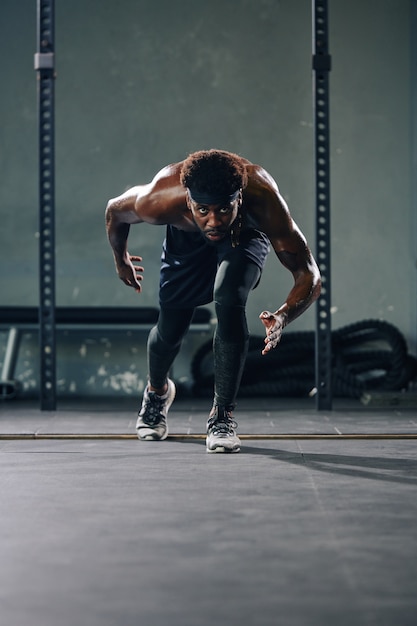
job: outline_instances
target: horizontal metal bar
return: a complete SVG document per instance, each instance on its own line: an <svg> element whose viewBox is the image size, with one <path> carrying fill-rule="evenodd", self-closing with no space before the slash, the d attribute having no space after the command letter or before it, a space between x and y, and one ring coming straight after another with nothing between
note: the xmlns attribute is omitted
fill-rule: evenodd
<svg viewBox="0 0 417 626"><path fill-rule="evenodd" d="M315 433L251 434L239 434L240 440L363 440L367 439L372 440L388 440L417 439L417 433L405 432L407 433L357 433L335 434L329 433L323 434ZM0 440L124 440L137 439L137 435L129 433L6 433L0 434ZM206 433L192 434L169 434L168 440L191 440L206 439Z"/></svg>
<svg viewBox="0 0 417 626"><path fill-rule="evenodd" d="M92 322L78 323L68 323L56 322L56 330L69 331L88 332L92 331L99 332L104 330L116 333L127 331L138 331L145 332L150 330L155 326L156 322L152 323L131 323L127 324L119 323L96 323ZM191 323L188 332L196 333L197 332L210 332L213 328L211 324L197 323L195 324ZM19 331L36 332L39 330L39 325L32 323L18 323L12 326ZM11 329L11 325L0 322L0 331L7 331Z"/></svg>

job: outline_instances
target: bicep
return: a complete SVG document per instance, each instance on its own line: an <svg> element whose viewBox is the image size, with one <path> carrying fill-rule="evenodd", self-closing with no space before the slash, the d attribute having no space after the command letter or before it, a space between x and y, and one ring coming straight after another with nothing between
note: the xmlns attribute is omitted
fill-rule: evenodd
<svg viewBox="0 0 417 626"><path fill-rule="evenodd" d="M307 268L311 261L311 254L304 236L299 228L292 218L285 202L278 192L264 214L263 229L267 235L276 254L281 263L293 273Z"/></svg>
<svg viewBox="0 0 417 626"><path fill-rule="evenodd" d="M284 200L279 195L277 201L270 212L266 232L270 240L272 246L278 258L283 265L285 267L295 275L299 272L310 271L314 263L312 256L305 237L298 226L293 219Z"/></svg>
<svg viewBox="0 0 417 626"><path fill-rule="evenodd" d="M106 214L106 223L119 223L132 224L139 223L143 221L138 211L137 212L138 187L134 187L117 197L113 198L108 201L105 214Z"/></svg>
<svg viewBox="0 0 417 626"><path fill-rule="evenodd" d="M270 236L271 244L281 264L294 274L308 270L314 262L305 238L297 226L293 223L291 228L274 237Z"/></svg>

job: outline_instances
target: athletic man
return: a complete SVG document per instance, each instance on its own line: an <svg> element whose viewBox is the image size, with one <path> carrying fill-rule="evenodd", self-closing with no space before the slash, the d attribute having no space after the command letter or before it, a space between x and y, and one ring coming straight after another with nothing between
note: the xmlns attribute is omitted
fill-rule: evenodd
<svg viewBox="0 0 417 626"><path fill-rule="evenodd" d="M138 438L142 440L164 440L168 434L167 413L175 397L175 386L168 374L192 319L195 307L214 301L217 323L213 341L214 359L214 400L207 424L207 452L237 452L241 449L233 413L248 346L248 330L245 311L248 294L258 283L271 244L279 260L293 274L294 284L284 303L273 313L265 311L260 314L266 333L263 356L278 345L284 327L305 311L320 296L320 273L303 235L293 220L273 178L261 167L232 153L218 150L193 152L186 160L164 167L149 184L134 187L108 203L106 211L106 224L109 241L113 251L117 273L123 282L140 293L143 267L137 264L143 258L128 254L127 243L130 225L144 222L157 225L166 225L166 236L163 246L160 280L160 311L158 323L150 332L148 340L149 379L136 425Z"/></svg>

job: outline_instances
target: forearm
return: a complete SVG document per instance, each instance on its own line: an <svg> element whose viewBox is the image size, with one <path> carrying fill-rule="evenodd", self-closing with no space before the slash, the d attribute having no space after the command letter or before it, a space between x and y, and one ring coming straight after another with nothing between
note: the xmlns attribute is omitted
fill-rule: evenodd
<svg viewBox="0 0 417 626"><path fill-rule="evenodd" d="M319 297L321 289L321 280L318 271L311 274L303 275L297 278L293 287L289 293L284 304L278 308L274 314L281 317L284 327L304 313Z"/></svg>
<svg viewBox="0 0 417 626"><path fill-rule="evenodd" d="M292 272L294 279L294 285L287 297L285 303L274 313L281 316L285 327L303 313L316 301L320 294L321 290L321 276L317 264L311 255L306 266L302 269L296 269L293 267L288 267L288 254L285 259L287 268ZM281 254L279 259L283 262Z"/></svg>
<svg viewBox="0 0 417 626"><path fill-rule="evenodd" d="M107 235L109 242L113 252L116 265L118 265L127 259L127 242L130 229L130 224L127 220L121 219L120 213L117 202L109 201L105 213L105 220Z"/></svg>
<svg viewBox="0 0 417 626"><path fill-rule="evenodd" d="M108 240L112 249L116 265L127 261L127 242L130 229L130 225L126 223L111 224L107 229Z"/></svg>
<svg viewBox="0 0 417 626"><path fill-rule="evenodd" d="M260 314L260 318L266 329L265 347L262 353L264 355L277 346L280 340L284 327L286 326L303 313L319 296L321 287L320 276L318 270L296 278L294 286L290 292L285 303L274 312L264 311Z"/></svg>

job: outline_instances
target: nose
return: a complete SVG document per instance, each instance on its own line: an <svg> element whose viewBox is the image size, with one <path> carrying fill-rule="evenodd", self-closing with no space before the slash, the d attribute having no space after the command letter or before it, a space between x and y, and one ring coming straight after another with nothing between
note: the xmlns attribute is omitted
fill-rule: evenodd
<svg viewBox="0 0 417 626"><path fill-rule="evenodd" d="M207 216L207 221L206 223L207 227L212 228L218 228L222 224L221 220L215 211L210 211Z"/></svg>

